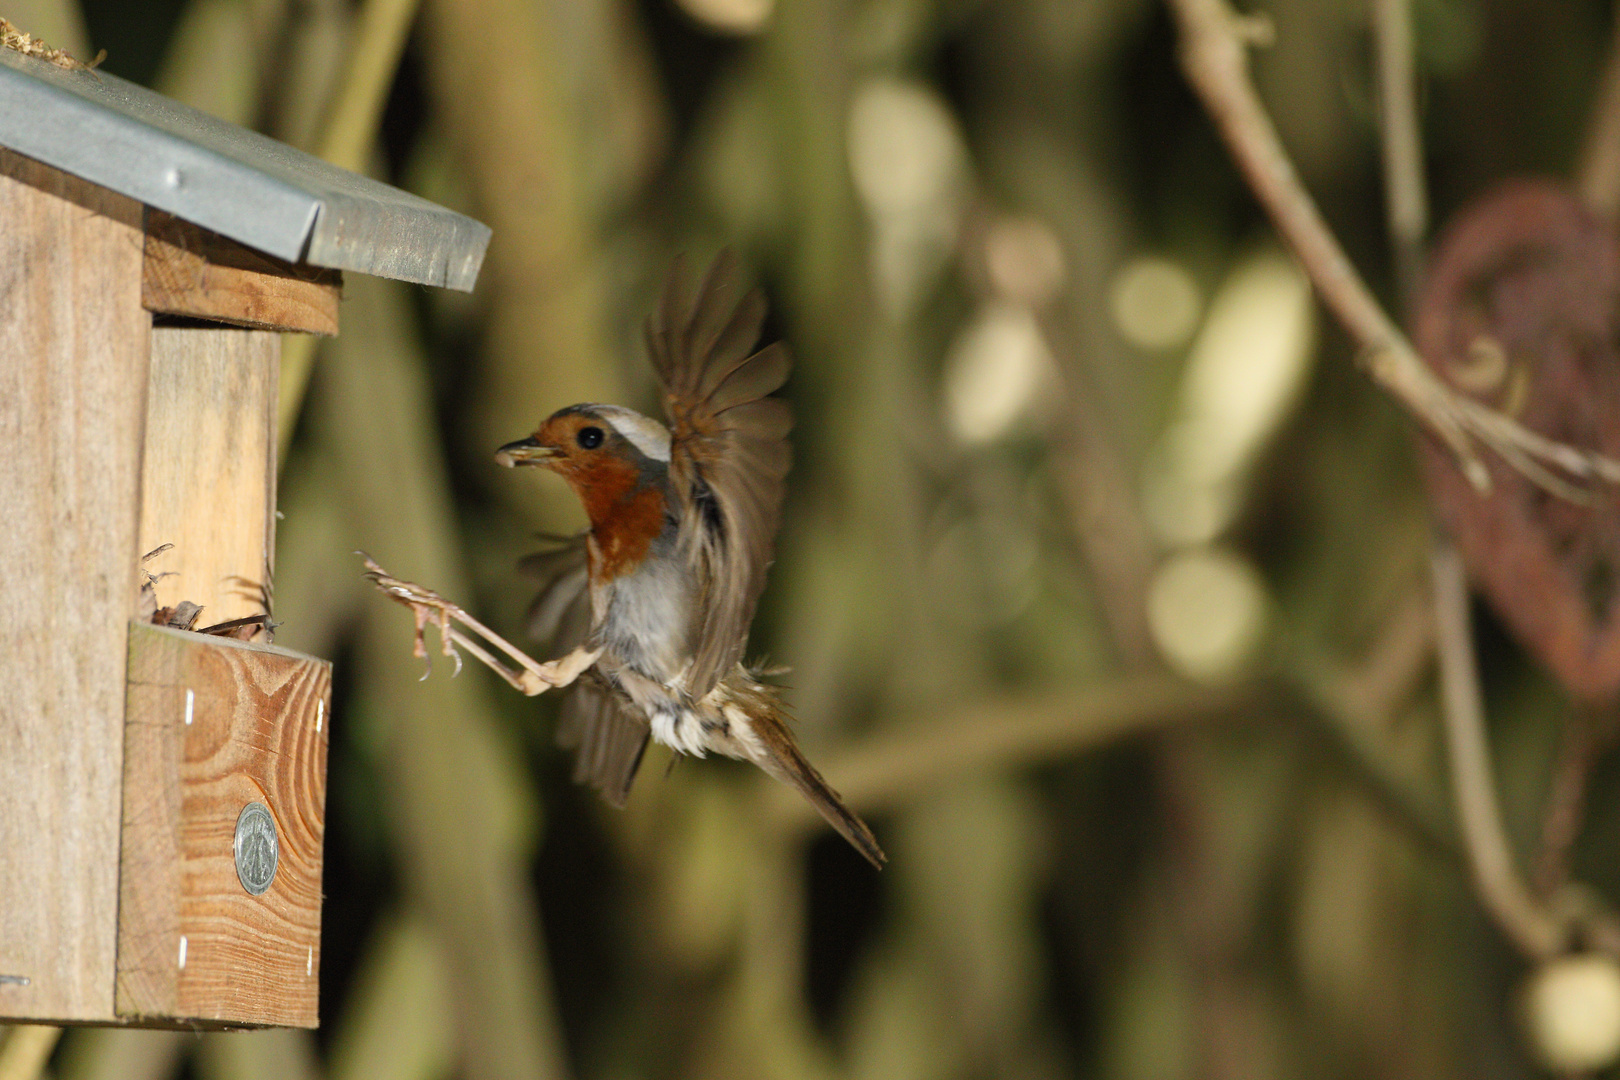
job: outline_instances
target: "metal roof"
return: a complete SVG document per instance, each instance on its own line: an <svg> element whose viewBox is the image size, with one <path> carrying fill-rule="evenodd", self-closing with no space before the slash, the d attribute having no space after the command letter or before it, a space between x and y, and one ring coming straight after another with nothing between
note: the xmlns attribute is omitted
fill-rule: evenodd
<svg viewBox="0 0 1620 1080"><path fill-rule="evenodd" d="M285 260L468 291L474 286L491 233L486 225L395 188L342 169L265 136L224 121L105 72L62 69L46 61L0 47L0 145Z"/></svg>

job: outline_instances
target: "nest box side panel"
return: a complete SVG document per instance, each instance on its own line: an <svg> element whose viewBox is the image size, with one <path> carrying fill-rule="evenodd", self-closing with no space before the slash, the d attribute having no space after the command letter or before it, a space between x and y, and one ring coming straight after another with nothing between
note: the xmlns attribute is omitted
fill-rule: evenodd
<svg viewBox="0 0 1620 1080"><path fill-rule="evenodd" d="M151 626L131 624L117 988L117 1013L136 1022L316 1026L320 961L320 914L330 682L330 664L284 650ZM274 833L263 823L249 829L256 805L267 811Z"/></svg>
<svg viewBox="0 0 1620 1080"><path fill-rule="evenodd" d="M268 612L272 577L276 441L275 435L280 339L276 333L229 328L156 326L153 330L142 473L139 549L142 553L173 545L147 562L145 570L161 577L155 584L158 603L167 607L186 600L202 606L199 627Z"/></svg>
<svg viewBox="0 0 1620 1080"><path fill-rule="evenodd" d="M7 515L0 569L0 828L0 1019L113 1020L127 627L138 597L136 533L150 316L141 306L142 244L140 205L128 199L0 148L0 413L0 505Z"/></svg>

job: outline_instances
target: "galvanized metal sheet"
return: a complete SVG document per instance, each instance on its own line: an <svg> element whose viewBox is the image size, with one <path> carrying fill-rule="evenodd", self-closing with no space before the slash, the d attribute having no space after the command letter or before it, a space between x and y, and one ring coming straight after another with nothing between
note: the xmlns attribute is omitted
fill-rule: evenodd
<svg viewBox="0 0 1620 1080"><path fill-rule="evenodd" d="M218 119L105 72L67 69L0 47L0 145L113 190L282 259L466 291L474 286L490 236L488 226L398 189L342 169L265 136Z"/></svg>

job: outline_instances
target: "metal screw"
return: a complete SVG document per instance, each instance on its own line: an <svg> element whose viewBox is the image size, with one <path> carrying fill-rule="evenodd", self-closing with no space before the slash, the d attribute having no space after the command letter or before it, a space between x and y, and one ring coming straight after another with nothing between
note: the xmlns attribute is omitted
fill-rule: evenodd
<svg viewBox="0 0 1620 1080"><path fill-rule="evenodd" d="M242 809L236 825L234 840L234 860L239 879L246 892L256 896L265 893L269 888L275 876L278 864L279 846L274 820L268 808L260 802L251 802Z"/></svg>

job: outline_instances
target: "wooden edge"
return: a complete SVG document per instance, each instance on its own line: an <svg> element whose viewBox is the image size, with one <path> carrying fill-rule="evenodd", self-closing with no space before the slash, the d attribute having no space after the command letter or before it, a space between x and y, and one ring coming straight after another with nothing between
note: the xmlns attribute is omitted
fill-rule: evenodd
<svg viewBox="0 0 1620 1080"><path fill-rule="evenodd" d="M143 307L155 313L196 318L252 328L300 332L329 336L337 334L342 278L339 271L286 262L153 208L144 208Z"/></svg>
<svg viewBox="0 0 1620 1080"><path fill-rule="evenodd" d="M0 1017L21 1023L96 1022L113 1017L127 626L138 595L136 535L151 319L140 303L141 203L0 147L0 414L0 503L6 514L6 547L0 573L0 681L4 686L0 709Z"/></svg>

